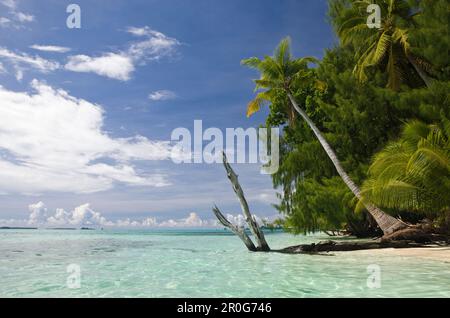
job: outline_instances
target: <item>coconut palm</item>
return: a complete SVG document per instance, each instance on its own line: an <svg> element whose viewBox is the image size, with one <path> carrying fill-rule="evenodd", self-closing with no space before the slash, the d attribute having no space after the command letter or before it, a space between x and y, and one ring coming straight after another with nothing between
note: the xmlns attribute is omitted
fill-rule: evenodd
<svg viewBox="0 0 450 318"><path fill-rule="evenodd" d="M413 121L405 126L400 140L389 144L384 150L377 154L370 168L370 178L363 184L362 193L363 200L369 200L387 208L393 208L410 211L415 211L425 214L437 214L450 208L450 122L444 117L441 125L427 125L418 121Z"/></svg>
<svg viewBox="0 0 450 318"><path fill-rule="evenodd" d="M360 190L343 168L335 153L318 128L303 109L298 105L292 93L293 87L301 87L302 83L309 82L313 79L312 72L308 67L308 63L316 60L312 58L306 58L294 59L291 54L290 47L290 38L284 38L275 51L273 57L267 56L262 60L255 57L243 60L242 64L258 70L261 74L261 78L255 81L257 90L262 90L257 95L255 99L248 104L247 116L250 116L261 108L263 104L271 101L272 97L279 93L286 94L292 107L306 122L310 127L334 165L341 178L357 198L361 200L361 194ZM385 213L370 203L365 202L365 206L385 234L391 233L399 229L406 227L406 225L397 219Z"/></svg>
<svg viewBox="0 0 450 318"><path fill-rule="evenodd" d="M337 6L334 10L337 14L334 22L339 36L343 44L352 44L357 50L356 56L357 62L353 72L360 81L365 82L368 78L366 71L372 67L379 67L384 68L388 76L388 87L394 90L399 90L401 84L406 83L415 86L424 84L428 86L432 83L428 74L432 71L431 65L423 59L412 53L409 38L409 31L415 26L414 17L420 13L409 0L349 0L347 1L338 1L331 5ZM381 23L380 28L368 28L367 21L369 14L366 10L370 4L377 4L381 10ZM348 3L352 4L346 7Z"/></svg>

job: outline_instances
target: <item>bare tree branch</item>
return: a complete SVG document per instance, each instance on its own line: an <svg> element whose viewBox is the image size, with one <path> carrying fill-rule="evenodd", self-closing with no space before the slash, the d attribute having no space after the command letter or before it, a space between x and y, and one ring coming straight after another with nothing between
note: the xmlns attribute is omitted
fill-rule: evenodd
<svg viewBox="0 0 450 318"><path fill-rule="evenodd" d="M232 224L232 223L228 221L224 215L221 212L217 206L213 206L213 211L220 223L224 226L228 228L234 233L242 240L250 252L251 251L257 251L257 249L252 241L247 234L246 234L244 229Z"/></svg>
<svg viewBox="0 0 450 318"><path fill-rule="evenodd" d="M270 251L270 248L265 239L265 237L262 231L258 225L255 219L250 212L248 204L245 198L244 193L238 181L238 177L228 162L225 152L223 152L223 163L226 170L228 178L232 184L234 192L235 192L240 202L242 211L246 221L251 231L255 238L257 245L258 250L263 251Z"/></svg>

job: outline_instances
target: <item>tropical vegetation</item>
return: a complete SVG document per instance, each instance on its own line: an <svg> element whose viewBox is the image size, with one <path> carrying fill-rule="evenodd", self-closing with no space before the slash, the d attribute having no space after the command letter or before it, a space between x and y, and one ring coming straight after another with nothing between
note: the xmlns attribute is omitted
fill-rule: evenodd
<svg viewBox="0 0 450 318"><path fill-rule="evenodd" d="M321 61L309 57L295 58L291 55L289 38L283 39L271 57L245 59L242 64L259 70L260 78L255 80L257 95L248 105L247 116L252 115L266 105L270 108L264 124L270 127L277 126L282 128L280 170L272 176L274 187L280 191L280 203L276 207L286 218L286 227L297 233L320 231L339 233L343 230L359 236L370 236L390 232L421 221L429 220L437 227L443 227L448 222L450 210L449 168L450 68L448 61L449 42L448 31L449 5L447 0L425 0L421 1L393 0L358 1L354 0L329 0L329 13L330 21L340 41L336 47L326 50ZM368 28L366 7L373 2L381 7L382 21L380 28Z"/></svg>

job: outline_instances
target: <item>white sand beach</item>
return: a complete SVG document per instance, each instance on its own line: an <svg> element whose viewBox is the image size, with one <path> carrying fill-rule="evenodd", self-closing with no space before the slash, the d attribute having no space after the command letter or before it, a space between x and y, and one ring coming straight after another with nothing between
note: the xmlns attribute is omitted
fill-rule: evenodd
<svg viewBox="0 0 450 318"><path fill-rule="evenodd" d="M338 253L351 253L354 255L361 255L369 254L372 256L396 256L417 258L426 259L448 263L450 263L450 247L432 247L428 248L410 248L398 249L392 248L380 249L366 250L347 252L335 252Z"/></svg>

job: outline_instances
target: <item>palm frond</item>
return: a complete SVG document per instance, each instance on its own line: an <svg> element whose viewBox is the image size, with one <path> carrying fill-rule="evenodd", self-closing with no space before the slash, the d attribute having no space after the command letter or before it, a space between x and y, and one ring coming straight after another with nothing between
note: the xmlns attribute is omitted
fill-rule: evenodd
<svg viewBox="0 0 450 318"><path fill-rule="evenodd" d="M240 64L251 68L258 69L259 69L259 64L260 66L261 60L259 58L255 57L250 57L252 58L243 59Z"/></svg>
<svg viewBox="0 0 450 318"><path fill-rule="evenodd" d="M270 102L271 98L271 92L269 91L265 91L267 92L262 92L257 95L254 100L253 100L248 104L247 109L247 117L251 117L254 113L259 112L262 107Z"/></svg>

